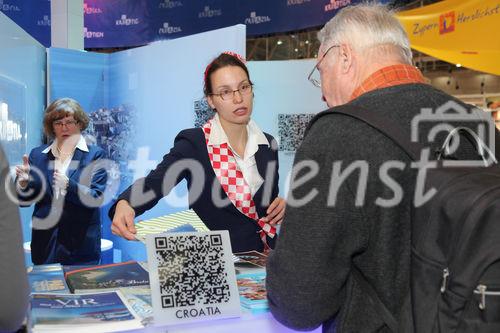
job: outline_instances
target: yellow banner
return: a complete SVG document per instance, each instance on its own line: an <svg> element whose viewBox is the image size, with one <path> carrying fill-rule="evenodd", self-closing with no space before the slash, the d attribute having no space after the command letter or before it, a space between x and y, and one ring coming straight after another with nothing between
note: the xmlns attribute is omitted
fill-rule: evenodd
<svg viewBox="0 0 500 333"><path fill-rule="evenodd" d="M445 0L434 4L411 10L400 12L396 15L406 30L408 34L412 48L442 60L476 70L493 74L500 75L500 0Z"/></svg>

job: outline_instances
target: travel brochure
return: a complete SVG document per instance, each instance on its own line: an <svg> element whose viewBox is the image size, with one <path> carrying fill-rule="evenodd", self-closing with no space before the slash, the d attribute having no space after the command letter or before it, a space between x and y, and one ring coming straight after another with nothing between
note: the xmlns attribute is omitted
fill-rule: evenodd
<svg viewBox="0 0 500 333"><path fill-rule="evenodd" d="M235 253L234 255L239 258L239 260L234 262L236 266L249 267L256 267L265 268L266 266L267 259L267 255L264 254L256 251L249 251L247 252L243 252Z"/></svg>
<svg viewBox="0 0 500 333"><path fill-rule="evenodd" d="M128 262L73 269L70 268L66 269L65 278L72 293L93 292L108 290L114 290L127 287L145 287L149 288L149 274L140 264L135 261L128 261Z"/></svg>
<svg viewBox="0 0 500 333"><path fill-rule="evenodd" d="M120 289L127 302L130 306L137 314L140 317L142 325L147 326L153 324L154 321L151 294L151 289L133 288L124 288Z"/></svg>
<svg viewBox="0 0 500 333"><path fill-rule="evenodd" d="M99 333L100 332L115 332L140 328L143 327L139 318L132 308L128 305L120 291L88 294L33 294L31 301L31 324L35 333L44 332L70 332L74 333L85 332Z"/></svg>
<svg viewBox="0 0 500 333"><path fill-rule="evenodd" d="M28 279L32 294L33 293L69 293L70 291L66 283L62 266L59 264L50 264L48 265L39 265L30 267L29 266L27 270L28 274Z"/></svg>
<svg viewBox="0 0 500 333"><path fill-rule="evenodd" d="M40 265L27 268L32 294L31 324L34 332L60 332L71 331L71 333L88 332L92 333L122 331L153 325L154 315L147 262L130 261L122 263L94 266L62 266L58 264ZM235 266L257 268L236 276L241 307L253 313L259 313L268 311L265 287L265 267L267 256L254 250L230 255ZM194 233L199 237L205 234Z"/></svg>
<svg viewBox="0 0 500 333"><path fill-rule="evenodd" d="M237 282L240 298L241 306L246 309L254 313L268 312L268 306L267 295L265 285L265 279L266 275L265 272L258 272L260 273L243 274L237 275Z"/></svg>
<svg viewBox="0 0 500 333"><path fill-rule="evenodd" d="M203 222L194 211L192 209L178 212L147 220L141 221L135 224L136 230L135 238L144 243L146 242L146 236L150 234L158 234L168 232L183 232L208 231L208 229Z"/></svg>

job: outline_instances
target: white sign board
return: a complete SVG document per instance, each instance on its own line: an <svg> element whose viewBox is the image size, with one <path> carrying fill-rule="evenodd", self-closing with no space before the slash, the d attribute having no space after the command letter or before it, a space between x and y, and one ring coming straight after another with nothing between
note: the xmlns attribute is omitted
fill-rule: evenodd
<svg viewBox="0 0 500 333"><path fill-rule="evenodd" d="M197 321L234 317L241 316L239 297L228 231L211 231L209 232L187 232L147 235L146 241L154 317L155 325L167 325Z"/></svg>

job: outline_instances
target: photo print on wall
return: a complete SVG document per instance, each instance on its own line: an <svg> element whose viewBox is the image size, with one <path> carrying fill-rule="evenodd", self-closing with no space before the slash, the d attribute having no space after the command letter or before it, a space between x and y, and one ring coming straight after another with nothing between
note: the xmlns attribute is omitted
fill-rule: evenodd
<svg viewBox="0 0 500 333"><path fill-rule="evenodd" d="M106 152L106 157L117 163L120 167L119 173L121 184L130 184L133 178L132 171L128 167L126 162L135 158L135 142L134 138L136 119L135 107L132 105L121 105L111 108L100 108L89 113L90 123L84 134L88 141L101 147Z"/></svg>
<svg viewBox="0 0 500 333"><path fill-rule="evenodd" d="M19 83L5 76L0 75L0 139L4 150L11 162L21 161L22 157L26 152L26 142L27 134L26 130L27 108L27 97L26 87Z"/></svg>

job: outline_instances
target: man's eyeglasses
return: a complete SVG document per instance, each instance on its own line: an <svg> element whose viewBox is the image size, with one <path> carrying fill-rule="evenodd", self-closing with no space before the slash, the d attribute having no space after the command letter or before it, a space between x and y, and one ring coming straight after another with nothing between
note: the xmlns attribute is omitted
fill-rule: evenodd
<svg viewBox="0 0 500 333"><path fill-rule="evenodd" d="M317 70L319 74L319 66L320 64L325 58L328 53L332 48L338 47L341 45L334 45L327 49L327 50L323 55L323 56L317 63L312 70L308 76L308 80L315 86L319 88L321 87L321 83L320 79L314 78L313 76L316 70Z"/></svg>
<svg viewBox="0 0 500 333"><path fill-rule="evenodd" d="M234 98L236 92L239 92L241 96L247 96L251 94L252 92L252 84L248 83L241 85L239 89L234 90L226 89L223 90L218 93L213 93L209 95L212 95L219 96L221 99L226 101Z"/></svg>
<svg viewBox="0 0 500 333"><path fill-rule="evenodd" d="M77 123L77 121L75 120L71 120L69 121L64 122L62 121L54 121L53 124L54 127L62 128L64 126L69 127L67 128L75 126Z"/></svg>

